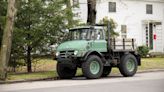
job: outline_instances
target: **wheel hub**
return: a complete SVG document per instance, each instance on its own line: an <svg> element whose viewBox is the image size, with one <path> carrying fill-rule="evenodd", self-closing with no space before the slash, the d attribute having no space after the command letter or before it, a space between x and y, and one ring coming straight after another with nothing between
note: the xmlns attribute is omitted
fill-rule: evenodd
<svg viewBox="0 0 164 92"><path fill-rule="evenodd" d="M90 64L90 70L92 74L97 74L99 72L100 68L100 66L98 62L96 61L92 61Z"/></svg>
<svg viewBox="0 0 164 92"><path fill-rule="evenodd" d="M128 71L132 72L135 68L134 60L133 59L129 59L126 64Z"/></svg>

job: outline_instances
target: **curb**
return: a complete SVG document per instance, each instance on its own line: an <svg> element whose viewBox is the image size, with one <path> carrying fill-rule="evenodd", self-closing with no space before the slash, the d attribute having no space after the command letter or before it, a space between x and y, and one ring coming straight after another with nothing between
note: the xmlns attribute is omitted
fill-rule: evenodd
<svg viewBox="0 0 164 92"><path fill-rule="evenodd" d="M142 73L155 72L160 72L164 71L164 69L150 69L146 70L140 70L136 73Z"/></svg>
<svg viewBox="0 0 164 92"><path fill-rule="evenodd" d="M35 79L21 80L7 81L0 81L0 84L9 84L18 83L29 82L42 81L47 81L56 80L60 80L60 78L58 77L51 77L49 78ZM147 70L140 70L136 73L142 73L155 72L159 72L164 71L164 69L151 69ZM79 77L81 76L76 76ZM117 73L116 75L118 75Z"/></svg>
<svg viewBox="0 0 164 92"><path fill-rule="evenodd" d="M9 81L0 81L0 84L9 84L18 83L29 82L42 81L47 80L45 81L55 80L59 80L59 78L57 77L51 77L47 78L35 79L21 80L17 80L11 81L13 80Z"/></svg>

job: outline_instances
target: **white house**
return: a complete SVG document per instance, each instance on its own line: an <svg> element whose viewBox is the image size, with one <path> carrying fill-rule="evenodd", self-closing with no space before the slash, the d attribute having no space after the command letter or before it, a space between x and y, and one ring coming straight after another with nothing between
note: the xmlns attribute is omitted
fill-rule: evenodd
<svg viewBox="0 0 164 92"><path fill-rule="evenodd" d="M138 46L142 45L146 45L150 48L151 52L163 52L164 54L164 0L97 0L96 10L97 10L96 22L99 23L99 21L105 17L106 15L108 18L112 18L118 25L116 31L120 33L120 37L135 38ZM75 18L77 18L82 21L80 22L86 23L87 19L87 0L73 0L73 4L79 3L79 8L73 8L73 10L76 16Z"/></svg>

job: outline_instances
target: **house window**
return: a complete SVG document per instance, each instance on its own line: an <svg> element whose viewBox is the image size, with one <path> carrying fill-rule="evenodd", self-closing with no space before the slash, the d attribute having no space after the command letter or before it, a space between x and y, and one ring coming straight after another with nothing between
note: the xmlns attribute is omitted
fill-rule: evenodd
<svg viewBox="0 0 164 92"><path fill-rule="evenodd" d="M109 12L116 12L116 2L109 2Z"/></svg>
<svg viewBox="0 0 164 92"><path fill-rule="evenodd" d="M147 4L146 7L146 14L153 14L153 5L149 4Z"/></svg>
<svg viewBox="0 0 164 92"><path fill-rule="evenodd" d="M127 38L127 26L125 25L121 25L121 34L122 38Z"/></svg>

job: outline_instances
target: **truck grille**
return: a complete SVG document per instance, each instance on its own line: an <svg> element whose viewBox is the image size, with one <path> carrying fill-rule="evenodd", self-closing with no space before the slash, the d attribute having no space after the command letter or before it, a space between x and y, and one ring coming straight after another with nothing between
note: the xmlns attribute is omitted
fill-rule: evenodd
<svg viewBox="0 0 164 92"><path fill-rule="evenodd" d="M69 56L73 56L74 54L74 50L70 50L68 51L60 51L60 57L63 58L67 58Z"/></svg>

